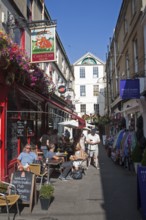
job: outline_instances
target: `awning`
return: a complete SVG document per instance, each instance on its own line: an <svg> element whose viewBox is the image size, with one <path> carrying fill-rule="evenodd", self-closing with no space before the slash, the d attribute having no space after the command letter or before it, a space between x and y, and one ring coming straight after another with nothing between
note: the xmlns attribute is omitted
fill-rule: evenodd
<svg viewBox="0 0 146 220"><path fill-rule="evenodd" d="M58 123L60 125L71 128L77 128L78 126L78 122L74 120L68 120L70 121L65 121Z"/></svg>
<svg viewBox="0 0 146 220"><path fill-rule="evenodd" d="M74 113L73 113L71 109L70 109L65 106L65 107L58 103L53 100L50 99L40 94L33 90L28 87L24 86L17 86L17 89L22 92L23 90L23 96L25 93L25 95L28 99L29 100L32 102L33 102L33 99L36 94L37 99L39 96L39 101L45 100L47 102L52 105L52 106L57 108L65 112L70 114L71 118L74 120L78 120L79 125L82 129L82 127L86 127L86 123L85 120L80 117ZM44 113L46 113L45 111Z"/></svg>

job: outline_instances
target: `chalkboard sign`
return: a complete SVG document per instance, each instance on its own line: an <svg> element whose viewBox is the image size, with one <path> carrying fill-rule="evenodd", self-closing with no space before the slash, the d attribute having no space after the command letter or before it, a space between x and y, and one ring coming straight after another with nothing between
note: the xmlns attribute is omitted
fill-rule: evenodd
<svg viewBox="0 0 146 220"><path fill-rule="evenodd" d="M17 120L17 136L20 137L24 136L24 129L25 125L24 127L24 121L23 120L19 120L18 122Z"/></svg>
<svg viewBox="0 0 146 220"><path fill-rule="evenodd" d="M146 167L144 166L138 166L137 171L137 196L138 208L141 208L142 210L142 214L145 218L146 216Z"/></svg>
<svg viewBox="0 0 146 220"><path fill-rule="evenodd" d="M16 171L16 172L12 174L11 179L11 183L16 186L17 192L20 196L20 202L23 204L29 204L30 206L30 210L32 209L33 199L35 196L35 175L33 173L25 171Z"/></svg>

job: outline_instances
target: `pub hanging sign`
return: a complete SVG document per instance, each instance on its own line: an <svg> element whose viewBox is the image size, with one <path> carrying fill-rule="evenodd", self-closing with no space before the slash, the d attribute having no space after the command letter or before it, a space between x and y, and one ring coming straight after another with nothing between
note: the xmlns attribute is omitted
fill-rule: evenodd
<svg viewBox="0 0 146 220"><path fill-rule="evenodd" d="M121 99L140 99L140 84L139 79L128 79L126 80L120 80L120 95Z"/></svg>

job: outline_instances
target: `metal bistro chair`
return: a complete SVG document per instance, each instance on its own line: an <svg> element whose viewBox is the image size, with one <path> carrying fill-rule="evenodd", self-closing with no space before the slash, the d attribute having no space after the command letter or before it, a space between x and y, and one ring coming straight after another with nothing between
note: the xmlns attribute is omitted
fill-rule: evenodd
<svg viewBox="0 0 146 220"><path fill-rule="evenodd" d="M39 164L30 164L29 167L30 167L30 171L36 175L36 178L40 178L40 182L39 189L41 188L43 181L44 177L47 175L48 171L46 170L42 172L41 171L41 165Z"/></svg>
<svg viewBox="0 0 146 220"><path fill-rule="evenodd" d="M9 211L12 206L16 204L17 209L17 213L20 215L19 207L18 205L18 201L20 197L21 196L17 194L16 187L12 184L2 181L0 181L0 184L6 185L8 188L8 190L6 192L0 193L0 207L6 207L8 218L8 220L10 220L10 216ZM12 192L13 192L13 194L9 194Z"/></svg>

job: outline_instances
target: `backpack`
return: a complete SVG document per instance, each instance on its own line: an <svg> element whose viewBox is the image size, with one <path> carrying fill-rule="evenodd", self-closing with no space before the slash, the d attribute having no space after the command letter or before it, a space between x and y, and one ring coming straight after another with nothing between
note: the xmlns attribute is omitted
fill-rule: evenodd
<svg viewBox="0 0 146 220"><path fill-rule="evenodd" d="M72 172L72 178L77 180L82 179L83 176L82 171L83 170L76 170Z"/></svg>

